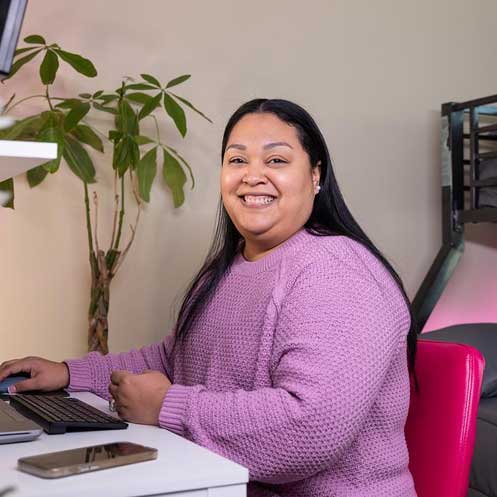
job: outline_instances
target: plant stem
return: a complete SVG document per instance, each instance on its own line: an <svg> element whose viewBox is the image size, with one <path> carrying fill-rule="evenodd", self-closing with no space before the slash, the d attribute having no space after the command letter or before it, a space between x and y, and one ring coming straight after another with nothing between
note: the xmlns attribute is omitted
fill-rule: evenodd
<svg viewBox="0 0 497 497"><path fill-rule="evenodd" d="M54 109L51 102L48 89L49 87L50 86L46 85L46 91L45 95L49 106L51 111L55 110Z"/></svg>
<svg viewBox="0 0 497 497"><path fill-rule="evenodd" d="M124 197L125 193L124 184L125 177L124 174L121 178L121 209L119 213L119 220L118 231L114 247L114 250L118 250L121 236L122 228L124 217L125 212L124 203Z"/></svg>
<svg viewBox="0 0 497 497"><path fill-rule="evenodd" d="M1 113L2 115L7 113L7 111L10 111L18 105L23 102L34 98L46 98L46 95L32 95L34 96L30 96L17 101L16 103L9 107L8 105L5 107Z"/></svg>
<svg viewBox="0 0 497 497"><path fill-rule="evenodd" d="M158 123L156 116L152 115L151 116L154 120L156 129L157 137L157 141L159 145L161 144L160 141L160 135Z"/></svg>
<svg viewBox="0 0 497 497"><path fill-rule="evenodd" d="M92 256L94 256L93 240L91 223L90 214L90 207L88 190L88 186L86 182L83 182L84 186L85 198L86 218L86 222L88 235L88 239L89 251L90 261L92 261Z"/></svg>

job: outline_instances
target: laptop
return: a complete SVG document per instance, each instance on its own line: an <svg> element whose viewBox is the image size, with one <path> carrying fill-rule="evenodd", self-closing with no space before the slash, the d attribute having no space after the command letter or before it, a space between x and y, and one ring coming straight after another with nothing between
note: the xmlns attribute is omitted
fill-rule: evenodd
<svg viewBox="0 0 497 497"><path fill-rule="evenodd" d="M0 444L33 440L38 437L39 437L43 430L39 425L25 417L8 404L7 402L0 400Z"/></svg>

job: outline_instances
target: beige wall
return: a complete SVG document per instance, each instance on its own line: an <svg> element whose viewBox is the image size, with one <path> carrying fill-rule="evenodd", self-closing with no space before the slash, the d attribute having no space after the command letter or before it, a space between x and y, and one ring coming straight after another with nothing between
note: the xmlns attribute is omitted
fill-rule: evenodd
<svg viewBox="0 0 497 497"><path fill-rule="evenodd" d="M165 79L188 72L194 77L181 91L215 120L212 126L190 114L190 133L182 144L172 126L164 126L162 131L191 161L199 183L182 208L173 212L170 196L159 186L153 190L153 201L142 218L137 241L112 286L110 349L120 351L162 338L173 323L171 305L200 264L208 245L217 202L220 137L228 116L242 101L261 96L290 98L304 105L316 118L328 140L343 192L354 214L400 272L412 297L439 247L439 110L441 102L467 99L496 93L497 67L495 63L497 3L492 0L466 1L462 0L292 1L274 0L187 2L118 0L74 2L59 0L30 0L22 34L40 33L71 51L83 53L94 61L100 71L97 80L86 80L66 71L55 92L62 95L101 88L115 88L121 76L149 72ZM31 192L23 179L17 182L17 210L1 212L0 274L1 338L0 360L33 352L55 359L82 354L85 350L86 316L89 283L81 185L69 172L62 171ZM37 75L26 70L0 91L3 99L13 90L20 96L34 92ZM109 187L109 174L100 173L104 193ZM109 168L109 157L99 160L100 167ZM19 115L35 108L25 105Z"/></svg>

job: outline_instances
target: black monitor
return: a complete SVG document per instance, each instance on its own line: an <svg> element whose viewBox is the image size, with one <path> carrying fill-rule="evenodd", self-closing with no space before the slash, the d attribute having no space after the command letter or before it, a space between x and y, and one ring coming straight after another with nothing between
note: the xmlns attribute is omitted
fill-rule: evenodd
<svg viewBox="0 0 497 497"><path fill-rule="evenodd" d="M0 0L0 77L7 76L10 72L16 48L27 3L27 0Z"/></svg>

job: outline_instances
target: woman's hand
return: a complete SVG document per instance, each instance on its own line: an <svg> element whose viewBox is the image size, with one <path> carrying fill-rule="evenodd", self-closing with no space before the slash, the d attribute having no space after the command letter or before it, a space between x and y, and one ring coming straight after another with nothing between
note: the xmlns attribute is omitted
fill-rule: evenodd
<svg viewBox="0 0 497 497"><path fill-rule="evenodd" d="M18 393L31 390L52 391L67 387L69 383L69 371L67 365L61 362L56 362L37 357L25 357L25 358L6 361L0 365L0 381L11 375L22 373L28 373L31 377L17 383L9 388L10 393Z"/></svg>
<svg viewBox="0 0 497 497"><path fill-rule="evenodd" d="M131 422L143 424L158 425L159 415L164 398L172 384L165 375L159 372L147 370L142 374L134 374L124 371L113 371L109 387L109 391L115 402L115 406L120 418Z"/></svg>

